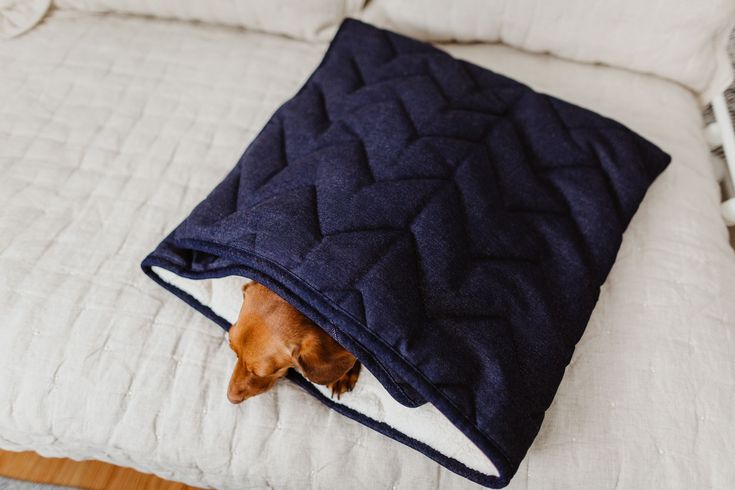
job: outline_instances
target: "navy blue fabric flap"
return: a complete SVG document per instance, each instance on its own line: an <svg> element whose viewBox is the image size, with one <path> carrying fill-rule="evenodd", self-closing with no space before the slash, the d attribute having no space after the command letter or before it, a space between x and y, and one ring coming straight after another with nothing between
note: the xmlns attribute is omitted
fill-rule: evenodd
<svg viewBox="0 0 735 490"><path fill-rule="evenodd" d="M453 57L432 46L349 19L341 27L319 67L300 90L275 113L226 178L142 264L148 274L155 264L183 276L200 279L235 274L250 277L267 285L316 322L364 363L398 402L411 406L431 402L491 458L501 473L500 478L471 473L436 455L431 457L487 486L504 487L517 469L539 429L617 253L623 233L648 188L670 160L664 152L620 124L589 111L535 91L518 82ZM176 293L226 328L226 323L180 292Z"/></svg>

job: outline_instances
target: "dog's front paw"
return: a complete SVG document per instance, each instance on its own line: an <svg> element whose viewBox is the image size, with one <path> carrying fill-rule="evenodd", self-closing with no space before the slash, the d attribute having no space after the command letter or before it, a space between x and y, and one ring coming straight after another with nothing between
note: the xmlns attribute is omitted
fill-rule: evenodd
<svg viewBox="0 0 735 490"><path fill-rule="evenodd" d="M352 368L341 377L332 383L328 384L327 387L332 391L332 398L336 396L340 400L341 394L352 391L356 384L358 379L361 366L360 362L356 361Z"/></svg>

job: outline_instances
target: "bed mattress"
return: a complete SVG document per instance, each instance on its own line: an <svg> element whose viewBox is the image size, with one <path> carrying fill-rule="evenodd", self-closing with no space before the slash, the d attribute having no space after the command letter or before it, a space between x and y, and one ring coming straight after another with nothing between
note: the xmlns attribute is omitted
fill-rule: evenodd
<svg viewBox="0 0 735 490"><path fill-rule="evenodd" d="M234 29L137 18L54 12L40 27L0 45L0 287L0 448L15 450L33 449L45 455L109 461L194 485L217 487L467 488L472 484L418 453L328 409L292 383L281 382L275 390L234 407L226 401L225 389L234 359L222 330L148 280L137 267L140 261L226 173L275 109L296 91L321 58L327 46ZM675 83L627 71L563 61L495 45L446 45L449 52L622 122L673 155L671 167L655 182L625 234L619 255L539 434L509 488L724 488L735 482L735 427L730 423L735 393L735 262L718 209L719 192L709 163L696 96Z"/></svg>

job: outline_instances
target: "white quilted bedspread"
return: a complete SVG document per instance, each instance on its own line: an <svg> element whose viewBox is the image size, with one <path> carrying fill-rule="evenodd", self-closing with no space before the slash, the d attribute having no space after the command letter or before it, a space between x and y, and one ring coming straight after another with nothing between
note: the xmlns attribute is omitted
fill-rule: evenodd
<svg viewBox="0 0 735 490"><path fill-rule="evenodd" d="M319 60L326 46L227 28L120 17L58 12L27 34L0 44L0 447L13 450L34 449L42 454L101 459L195 485L222 488L464 488L474 486L418 453L333 412L286 381L267 394L235 407L225 400L225 387L234 358L220 329L144 276L137 264L226 173L275 108L294 93ZM453 53L625 122L672 154L673 163L654 185L630 227L592 319L538 437L510 487L521 488L734 488L735 475L735 263L718 210L718 188L712 176L695 96L674 83L621 70L576 64L496 46L450 46Z"/></svg>

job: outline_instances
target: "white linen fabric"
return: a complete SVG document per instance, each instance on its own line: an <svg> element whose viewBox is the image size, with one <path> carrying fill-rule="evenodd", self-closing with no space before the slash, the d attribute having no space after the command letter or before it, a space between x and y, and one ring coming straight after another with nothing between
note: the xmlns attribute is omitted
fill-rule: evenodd
<svg viewBox="0 0 735 490"><path fill-rule="evenodd" d="M605 64L657 75L679 82L700 95L700 101L707 103L732 82L732 68L725 49L729 34L735 25L735 3L731 0L660 0L644 2L637 0L455 0L371 0L365 9L366 0L207 0L53 0L56 7L93 12L124 13L235 26L310 40L328 40L342 19L351 16L427 41L501 43L533 52L546 53L577 61ZM2 20L2 4L32 5L34 11L51 0L0 0L0 20ZM0 35L8 37L22 32L40 20L40 15L22 29L3 28L0 21Z"/></svg>
<svg viewBox="0 0 735 490"><path fill-rule="evenodd" d="M533 52L548 53L576 61L601 63L665 77L683 84L701 95L702 101L709 102L713 96L723 91L732 81L732 69L725 47L735 19L735 3L731 0L661 0L651 1L629 0L455 0L448 2L441 0L372 0L367 7L365 17L368 21L427 41L498 42Z"/></svg>
<svg viewBox="0 0 735 490"><path fill-rule="evenodd" d="M236 407L228 403L224 394L234 359L223 330L143 275L138 263L219 182L279 104L291 96L319 62L327 45L206 25L56 10L43 25L0 46L0 343L0 448L15 450L33 449L45 455L104 460L194 485L221 488L473 488L472 484L417 452L332 411L288 381ZM735 480L735 425L731 424L735 397L735 258L719 213L719 191L711 172L697 98L682 85L655 77L607 67L580 64L494 45L446 45L449 52L621 121L672 154L672 164L653 185L627 231L618 258L538 436L509 488L731 488Z"/></svg>
<svg viewBox="0 0 735 490"><path fill-rule="evenodd" d="M346 17L358 15L363 5L364 0L211 0L54 0L54 4L60 8L74 9L92 12L114 12L202 22L241 27L266 32L281 34L297 38L310 40L331 38L340 22Z"/></svg>
<svg viewBox="0 0 735 490"><path fill-rule="evenodd" d="M14 37L28 30L37 24L43 17L46 13L51 3L51 0L0 0L0 39Z"/></svg>

